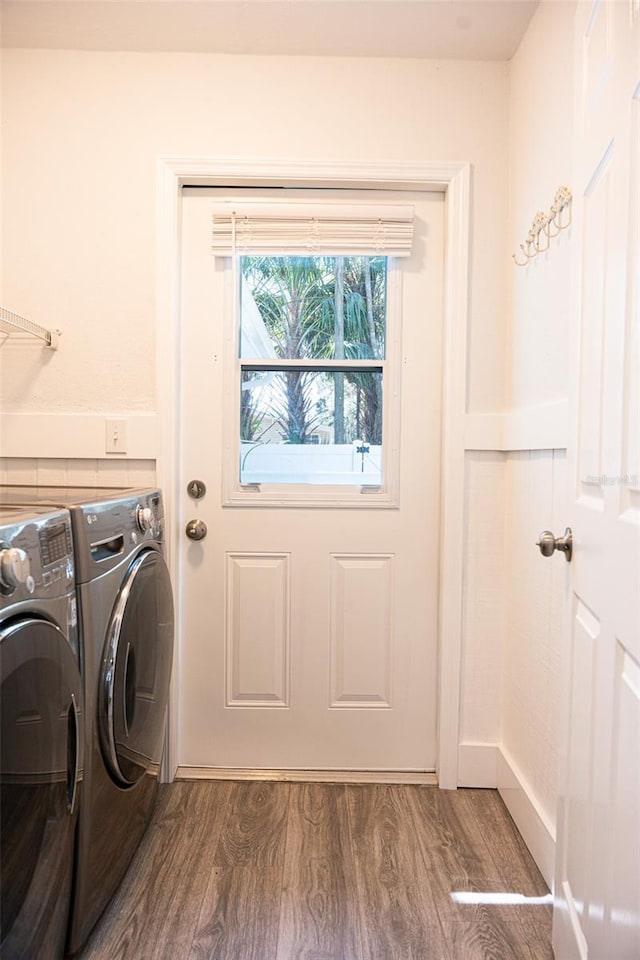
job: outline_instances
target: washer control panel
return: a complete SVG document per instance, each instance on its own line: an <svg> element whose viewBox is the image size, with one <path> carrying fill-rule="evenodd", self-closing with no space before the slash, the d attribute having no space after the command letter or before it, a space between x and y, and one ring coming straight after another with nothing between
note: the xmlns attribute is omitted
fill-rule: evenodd
<svg viewBox="0 0 640 960"><path fill-rule="evenodd" d="M96 490L92 496L83 491L76 501L67 499L74 521L73 527L77 583L89 582L100 572L107 572L122 563L128 563L132 551L145 543L161 543L164 539L164 512L161 492L156 488L105 492L101 497Z"/></svg>
<svg viewBox="0 0 640 960"><path fill-rule="evenodd" d="M138 504L136 508L136 523L140 532L145 533L152 531L155 525L155 519L152 507Z"/></svg>
<svg viewBox="0 0 640 960"><path fill-rule="evenodd" d="M31 575L31 566L28 554L22 549L5 543L0 545L0 588L6 593L11 593L20 585L25 584L31 594L34 589L34 581Z"/></svg>
<svg viewBox="0 0 640 960"><path fill-rule="evenodd" d="M74 562L70 516L67 510L40 511L40 515L35 515L26 507L11 511L4 507L0 516L0 595L4 598L10 598L11 602L36 597L45 599L62 595L73 589L74 577Z"/></svg>

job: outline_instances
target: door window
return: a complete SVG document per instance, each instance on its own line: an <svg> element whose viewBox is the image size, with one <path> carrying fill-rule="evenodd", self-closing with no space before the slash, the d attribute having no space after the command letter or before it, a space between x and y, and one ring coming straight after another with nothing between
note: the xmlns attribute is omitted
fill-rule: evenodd
<svg viewBox="0 0 640 960"><path fill-rule="evenodd" d="M257 257L240 257L239 363L240 419L239 479L242 484L254 483L382 485L383 404L386 322L387 258L382 256L320 257Z"/></svg>
<svg viewBox="0 0 640 960"><path fill-rule="evenodd" d="M301 502L311 506L341 501L371 506L372 499L394 505L398 449L396 423L399 415L399 391L396 350L400 333L400 312L397 306L399 273L396 260L381 254L340 256L239 256L230 266L234 299L227 340L232 358L227 365L229 408L233 409L233 431L226 446L227 504L266 502L275 496L281 504Z"/></svg>

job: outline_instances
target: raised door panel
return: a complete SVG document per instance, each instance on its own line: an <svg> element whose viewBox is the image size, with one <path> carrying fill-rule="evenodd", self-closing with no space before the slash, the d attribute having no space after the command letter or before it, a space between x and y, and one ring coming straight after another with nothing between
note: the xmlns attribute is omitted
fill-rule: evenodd
<svg viewBox="0 0 640 960"><path fill-rule="evenodd" d="M332 555L331 560L331 706L335 708L344 707L391 707L391 693L393 630L393 555Z"/></svg>
<svg viewBox="0 0 640 960"><path fill-rule="evenodd" d="M566 813L571 825L566 844L566 865L571 887L571 910L579 921L583 931L587 935L591 862L591 803L594 785L595 763L593 752L593 722L596 709L596 684L598 647L601 637L601 626L596 615L578 600L576 607L572 640L571 663L572 686L570 706L570 740L568 754Z"/></svg>
<svg viewBox="0 0 640 960"><path fill-rule="evenodd" d="M611 870L615 872L615 895L609 907L602 949L609 945L615 957L640 957L640 819L638 815L638 798L640 794L640 665L619 643L617 647L613 747L611 815Z"/></svg>
<svg viewBox="0 0 640 960"><path fill-rule="evenodd" d="M581 356L579 389L580 393L578 478L582 495L589 499L594 509L602 508L603 491L602 412L604 382L603 357L606 316L606 278L608 266L607 236L608 216L610 211L612 178L614 174L613 149L608 149L601 159L591 180L584 191L583 210L583 223L581 241L584 252L581 303Z"/></svg>
<svg viewBox="0 0 640 960"><path fill-rule="evenodd" d="M227 707L286 707L288 703L289 651L289 615L290 593L289 556L285 554L227 554L226 663Z"/></svg>

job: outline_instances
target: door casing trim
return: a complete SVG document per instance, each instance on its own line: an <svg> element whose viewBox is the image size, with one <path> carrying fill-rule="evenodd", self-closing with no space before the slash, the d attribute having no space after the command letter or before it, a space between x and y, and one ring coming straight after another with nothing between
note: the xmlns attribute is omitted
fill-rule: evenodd
<svg viewBox="0 0 640 960"><path fill-rule="evenodd" d="M419 163L330 161L322 162L288 159L159 157L156 164L156 353L159 436L157 477L164 494L167 523L167 559L176 596L176 642L162 779L172 780L178 768L178 706L182 571L178 563L180 475L180 294L181 190L183 186L283 186L394 190L441 190L446 193L443 359L440 567L438 646L438 779L441 789L455 789L458 784L458 758L461 673L464 521L464 435L466 400L471 165L467 162L427 162Z"/></svg>

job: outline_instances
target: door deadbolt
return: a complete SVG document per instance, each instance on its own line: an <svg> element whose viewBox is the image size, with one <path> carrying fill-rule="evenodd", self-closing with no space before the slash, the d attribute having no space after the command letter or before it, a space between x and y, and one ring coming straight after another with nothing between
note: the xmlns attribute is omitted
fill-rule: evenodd
<svg viewBox="0 0 640 960"><path fill-rule="evenodd" d="M194 499L200 499L206 494L206 485L201 480L193 480L188 483L187 490L189 496Z"/></svg>
<svg viewBox="0 0 640 960"><path fill-rule="evenodd" d="M536 544L539 548L542 555L546 557L550 557L557 550L564 553L566 561L570 562L572 558L573 540L571 527L567 527L562 537L556 538L552 532L548 530L542 531Z"/></svg>
<svg viewBox="0 0 640 960"><path fill-rule="evenodd" d="M194 541L199 541L204 539L207 534L207 527L204 521L197 519L188 521L186 528L186 534L188 538Z"/></svg>

